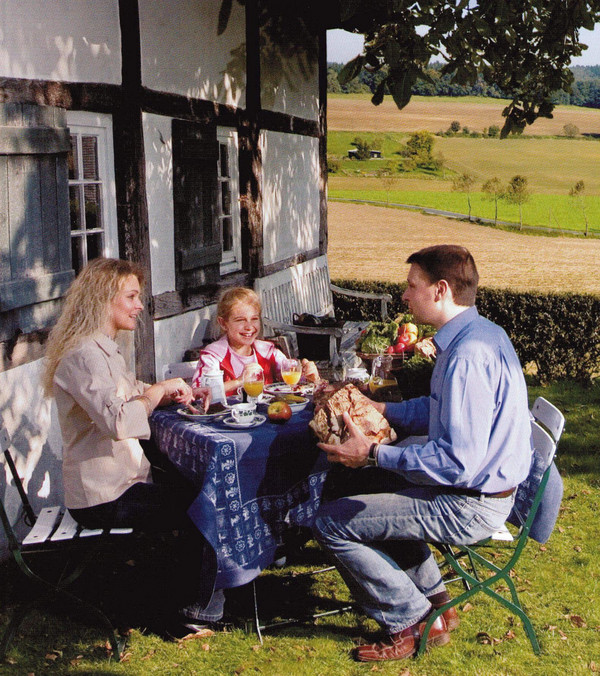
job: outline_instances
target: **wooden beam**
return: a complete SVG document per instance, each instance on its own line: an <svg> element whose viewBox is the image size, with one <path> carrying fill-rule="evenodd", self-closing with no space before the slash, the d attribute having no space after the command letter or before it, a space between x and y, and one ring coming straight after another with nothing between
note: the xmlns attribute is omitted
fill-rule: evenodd
<svg viewBox="0 0 600 676"><path fill-rule="evenodd" d="M327 204L327 178L328 174L327 169L327 64L326 31L322 30L319 36L319 62L318 66L319 80L319 162L320 172L319 183L320 205L319 249L321 254L327 253L328 243Z"/></svg>
<svg viewBox="0 0 600 676"><path fill-rule="evenodd" d="M155 353L151 279L151 267L149 225L146 189L146 178L142 118L141 40L139 26L139 9L137 0L119 0L119 12L121 32L122 67L121 104L113 111L113 125L119 249L122 258L138 262L146 272L146 296L149 301L138 322L135 354L137 375L141 380L153 381L155 377Z"/></svg>

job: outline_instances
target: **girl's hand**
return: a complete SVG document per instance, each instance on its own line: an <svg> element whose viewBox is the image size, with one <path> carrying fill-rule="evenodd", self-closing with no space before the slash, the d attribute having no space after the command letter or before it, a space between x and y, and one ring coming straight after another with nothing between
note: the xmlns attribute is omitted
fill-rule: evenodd
<svg viewBox="0 0 600 676"><path fill-rule="evenodd" d="M320 377L315 363L306 359L302 359L302 373L304 377L308 382L315 383L319 381Z"/></svg>
<svg viewBox="0 0 600 676"><path fill-rule="evenodd" d="M210 388L204 387L197 387L192 389L193 397L193 401L201 401L204 412L208 411L211 401L211 392Z"/></svg>

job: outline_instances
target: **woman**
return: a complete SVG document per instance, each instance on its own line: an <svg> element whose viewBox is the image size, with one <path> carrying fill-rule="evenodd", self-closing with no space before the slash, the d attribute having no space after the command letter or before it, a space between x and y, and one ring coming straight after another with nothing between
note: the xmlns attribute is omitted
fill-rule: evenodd
<svg viewBox="0 0 600 676"><path fill-rule="evenodd" d="M138 440L150 438L149 417L155 407L174 402L187 404L200 397L207 407L210 393L204 388L193 389L179 377L149 385L140 381L129 370L114 338L120 330L133 331L142 308L141 295L144 282L143 270L135 263L114 259L95 259L84 268L69 288L62 313L48 340L43 384L46 394L55 397L63 440L63 477L66 506L78 523L90 528L132 527L146 531L162 531L183 528L187 530L194 554L201 558L205 544L187 517L186 511L192 496L179 486L152 483L151 466ZM186 609L188 619L212 621L222 617L223 596L221 591L214 595L209 607L205 597ZM196 571L201 563L196 559Z"/></svg>

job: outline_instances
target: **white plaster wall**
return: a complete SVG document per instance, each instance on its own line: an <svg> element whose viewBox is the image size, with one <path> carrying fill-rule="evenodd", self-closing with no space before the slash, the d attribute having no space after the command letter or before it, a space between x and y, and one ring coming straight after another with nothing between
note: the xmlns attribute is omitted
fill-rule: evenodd
<svg viewBox="0 0 600 676"><path fill-rule="evenodd" d="M262 159L263 165L263 205L264 261L267 265L305 251L317 248L319 243L320 211L319 188L320 179L318 138L268 131L262 131L261 136Z"/></svg>
<svg viewBox="0 0 600 676"><path fill-rule="evenodd" d="M61 469L62 443L54 401L44 398L40 384L42 359L0 373L0 424L7 429L12 439L13 448L12 453L34 510L46 504L61 504L63 499L62 474ZM0 487L10 520L14 523L18 515L20 500L7 466L3 466ZM0 535L0 557L7 553L3 531Z"/></svg>
<svg viewBox="0 0 600 676"><path fill-rule="evenodd" d="M146 165L146 180L152 276L152 290L155 295L175 290L175 267L172 163L172 151L171 118L158 115L143 113L144 148Z"/></svg>
<svg viewBox="0 0 600 676"><path fill-rule="evenodd" d="M121 84L121 43L117 0L0 0L0 75L8 77L79 82L97 82Z"/></svg>
<svg viewBox="0 0 600 676"><path fill-rule="evenodd" d="M155 360L157 380L162 379L164 366L168 364L182 361L186 349L203 346L203 337L214 337L214 316L217 305L212 305L201 309L158 321L154 323L155 341Z"/></svg>
<svg viewBox="0 0 600 676"><path fill-rule="evenodd" d="M142 44L142 74L143 84L152 89L243 107L245 103L245 23L244 8L237 2L233 1L231 15L226 29L222 35L217 36L218 16L221 2L216 0L179 0L175 2L157 2L153 0L140 0L140 25Z"/></svg>
<svg viewBox="0 0 600 676"><path fill-rule="evenodd" d="M319 104L318 60L309 61L302 50L295 52L288 56L275 49L262 48L261 53L261 104L263 108L312 120L318 120ZM315 48L318 39L315 35Z"/></svg>

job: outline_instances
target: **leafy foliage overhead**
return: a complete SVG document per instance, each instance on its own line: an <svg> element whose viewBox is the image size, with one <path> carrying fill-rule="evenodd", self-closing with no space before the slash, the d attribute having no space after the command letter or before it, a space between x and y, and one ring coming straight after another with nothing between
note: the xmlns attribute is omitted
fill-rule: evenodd
<svg viewBox="0 0 600 676"><path fill-rule="evenodd" d="M364 53L346 64L339 77L342 82L353 78L363 69L378 71L386 65L389 69L387 77L381 81L372 98L375 106L382 102L385 92L389 91L400 109L410 101L412 87L418 79L428 80L426 69L431 59L444 59L443 74L451 74L455 84L473 85L480 73L489 84L495 84L513 99L503 112L506 119L501 136L520 132L539 117L552 117L551 93L561 90L569 92L574 77L568 67L572 57L580 55L585 47L579 40L580 28L592 29L600 16L600 0L422 0L418 2L403 0L333 0L338 4L339 16L336 26L365 36Z"/></svg>
<svg viewBox="0 0 600 676"><path fill-rule="evenodd" d="M552 117L552 93L559 91L570 92L573 76L568 64L586 48L579 40L580 28L592 29L600 17L600 0L418 0L246 0L236 0L241 5L253 4L262 28L281 45L294 33L329 28L342 28L365 36L364 52L345 65L339 75L340 82L345 83L356 77L363 69L376 72L387 66L387 74L379 83L371 100L377 106L388 91L400 109L410 101L413 85L419 80L431 81L431 76L426 71L431 59L444 61L442 74L450 74L455 84L474 85L480 73L488 84L496 85L513 100L504 111L505 121L501 136L520 132L539 117ZM218 30L225 31L234 0L222 0Z"/></svg>

